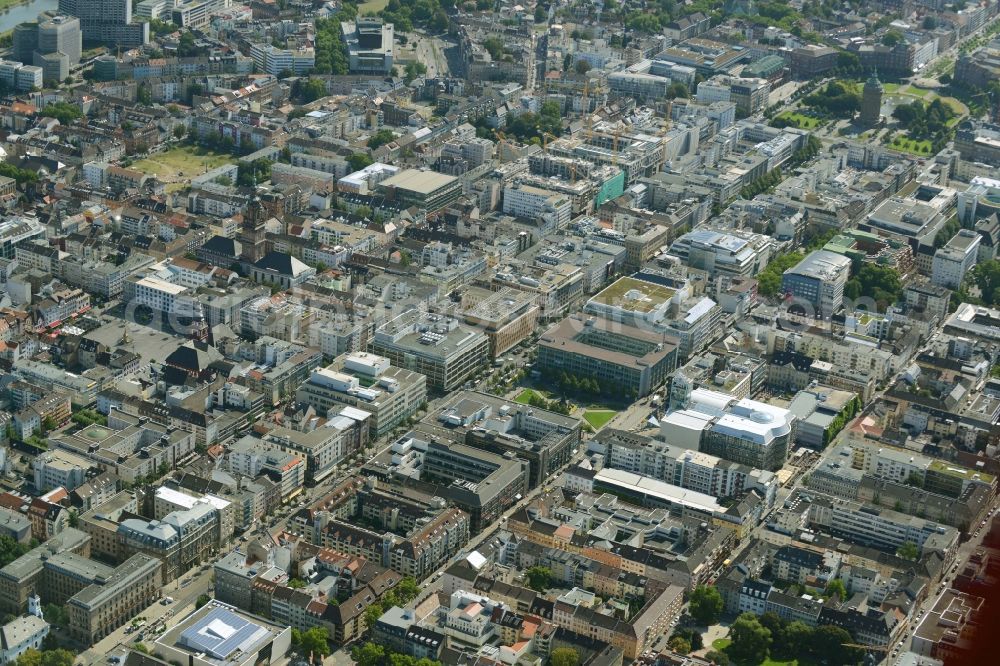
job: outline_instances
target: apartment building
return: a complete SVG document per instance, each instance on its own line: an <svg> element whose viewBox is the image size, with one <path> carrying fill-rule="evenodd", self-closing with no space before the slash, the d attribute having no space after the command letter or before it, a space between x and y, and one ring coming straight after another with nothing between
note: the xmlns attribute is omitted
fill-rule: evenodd
<svg viewBox="0 0 1000 666"><path fill-rule="evenodd" d="M291 454L263 441L252 435L246 435L231 446L227 458L227 467L230 472L250 478L256 478L262 474L266 475L280 486L282 499L286 500L300 493L306 481L306 471L307 465L304 457Z"/></svg>
<svg viewBox="0 0 1000 666"><path fill-rule="evenodd" d="M313 370L308 381L301 384L296 393L296 399L300 402L314 407L318 413L325 413L335 405L347 405L371 413L371 434L375 437L382 436L415 414L427 399L427 377L420 373L392 366L388 358L364 352L353 352L339 357L328 367Z"/></svg>
<svg viewBox="0 0 1000 666"><path fill-rule="evenodd" d="M962 229L944 245L936 250L933 258L931 284L949 289L958 289L962 284L967 274L977 262L982 236L974 230Z"/></svg>
<svg viewBox="0 0 1000 666"><path fill-rule="evenodd" d="M345 408L334 418L327 422L324 426L308 432L304 432L284 427L273 428L264 438L265 443L293 455L305 457L306 462L306 476L316 482L328 477L337 465L356 451L358 446L368 441L368 422L369 414L353 408Z"/></svg>
<svg viewBox="0 0 1000 666"><path fill-rule="evenodd" d="M193 504L191 509L176 510L164 516L162 520L149 520L138 518L128 518L120 522L117 529L120 560L138 553L146 554L162 562L163 580L168 582L176 579L193 567L209 560L212 552L216 552L220 546L219 537L220 514L210 502L202 502Z"/></svg>

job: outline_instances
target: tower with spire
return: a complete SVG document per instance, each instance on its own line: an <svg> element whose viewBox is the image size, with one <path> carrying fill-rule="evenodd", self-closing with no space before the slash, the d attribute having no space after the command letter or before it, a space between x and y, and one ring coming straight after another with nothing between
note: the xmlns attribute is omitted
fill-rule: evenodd
<svg viewBox="0 0 1000 666"><path fill-rule="evenodd" d="M261 259L266 253L266 236L265 223L268 217L268 213L259 196L255 194L243 215L243 221L238 236L238 240L242 247L242 258L246 261L253 263Z"/></svg>
<svg viewBox="0 0 1000 666"><path fill-rule="evenodd" d="M877 69L873 69L873 73L863 87L861 104L860 119L860 124L864 127L874 127L880 122L881 116L881 109L884 89L877 75Z"/></svg>

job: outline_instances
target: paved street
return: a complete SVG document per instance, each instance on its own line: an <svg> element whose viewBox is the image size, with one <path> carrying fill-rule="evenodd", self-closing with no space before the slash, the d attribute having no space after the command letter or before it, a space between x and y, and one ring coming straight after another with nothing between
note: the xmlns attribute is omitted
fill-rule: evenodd
<svg viewBox="0 0 1000 666"><path fill-rule="evenodd" d="M199 596L203 594L211 594L213 567L209 565L189 573L164 588L161 596L174 598L173 604L165 605L159 602L153 604L138 616L146 618L146 625L139 631L125 633L130 623L118 629L79 655L79 663L93 665L106 663L106 656L120 646L132 645L136 642L142 642L148 645L155 640L155 636L151 630L161 619L169 626L192 611Z"/></svg>

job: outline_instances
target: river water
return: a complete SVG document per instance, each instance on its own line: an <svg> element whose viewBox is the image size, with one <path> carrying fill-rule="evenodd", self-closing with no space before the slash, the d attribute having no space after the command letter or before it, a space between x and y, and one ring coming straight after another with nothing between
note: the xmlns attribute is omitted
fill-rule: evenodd
<svg viewBox="0 0 1000 666"><path fill-rule="evenodd" d="M27 2L9 7L0 13L0 33L4 33L11 30L20 23L28 21L34 21L41 12L48 10L52 10L58 8L58 0L30 0Z"/></svg>

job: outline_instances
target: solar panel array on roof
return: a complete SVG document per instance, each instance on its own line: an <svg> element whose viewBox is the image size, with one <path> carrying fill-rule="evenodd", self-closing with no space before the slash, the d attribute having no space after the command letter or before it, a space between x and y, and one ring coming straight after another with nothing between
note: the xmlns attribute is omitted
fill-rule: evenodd
<svg viewBox="0 0 1000 666"><path fill-rule="evenodd" d="M226 659L238 650L249 654L264 640L270 636L269 630L242 617L223 607L215 607L199 620L183 631L180 637L180 645L197 652L202 652L218 659Z"/></svg>

